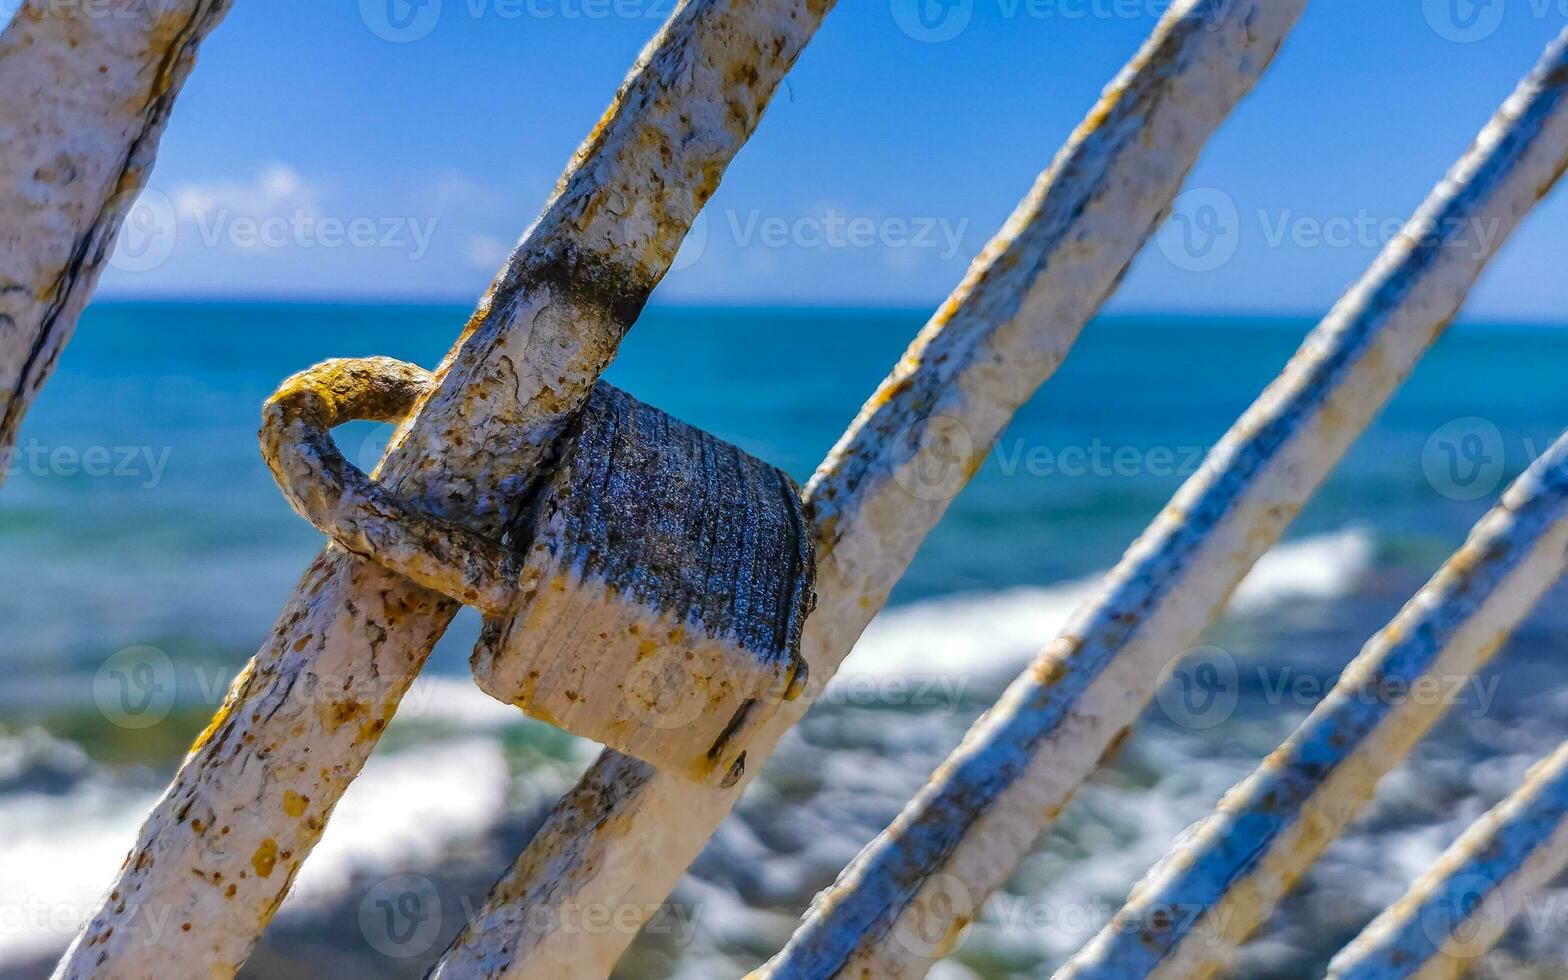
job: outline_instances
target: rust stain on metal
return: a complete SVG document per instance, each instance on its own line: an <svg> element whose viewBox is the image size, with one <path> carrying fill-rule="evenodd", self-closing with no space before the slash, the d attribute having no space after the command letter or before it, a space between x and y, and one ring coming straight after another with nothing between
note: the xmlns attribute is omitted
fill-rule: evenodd
<svg viewBox="0 0 1568 980"><path fill-rule="evenodd" d="M262 878L269 878L273 872L278 860L279 850L277 842L271 838L266 838L259 845L251 858L250 863L256 874Z"/></svg>

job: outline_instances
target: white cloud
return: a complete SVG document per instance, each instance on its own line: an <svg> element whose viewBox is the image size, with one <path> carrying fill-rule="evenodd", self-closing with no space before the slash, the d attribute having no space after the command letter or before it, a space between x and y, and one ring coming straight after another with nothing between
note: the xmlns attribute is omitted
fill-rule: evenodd
<svg viewBox="0 0 1568 980"><path fill-rule="evenodd" d="M470 265L489 271L495 271L507 258L511 250L511 244L495 236L481 233L470 235L466 243L465 256Z"/></svg>
<svg viewBox="0 0 1568 980"><path fill-rule="evenodd" d="M505 197L491 188L476 181L460 171L448 170L437 175L429 187L428 194L433 204L444 210L492 211L505 205Z"/></svg>
<svg viewBox="0 0 1568 980"><path fill-rule="evenodd" d="M505 197L494 188L451 167L388 186L344 185L335 174L309 171L283 160L233 172L187 176L148 190L124 224L105 286L109 293L270 292L289 294L448 295L480 288L509 255L517 224L508 219Z"/></svg>
<svg viewBox="0 0 1568 980"><path fill-rule="evenodd" d="M250 180L227 179L203 183L192 182L174 185L170 195L180 218L198 220L220 213L258 218L302 212L310 216L318 214L317 190L293 167L284 163L269 163Z"/></svg>

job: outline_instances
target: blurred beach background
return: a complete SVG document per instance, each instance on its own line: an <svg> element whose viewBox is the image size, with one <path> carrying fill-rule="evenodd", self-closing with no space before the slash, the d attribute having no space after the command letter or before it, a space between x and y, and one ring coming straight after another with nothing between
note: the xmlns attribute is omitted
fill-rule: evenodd
<svg viewBox="0 0 1568 980"><path fill-rule="evenodd" d="M21 433L0 504L0 979L41 977L96 903L151 806L322 542L285 504L261 463L255 437L261 402L283 378L324 357L386 354L434 367L642 46L674 6L669 0L275 0L238 4L206 43L98 294ZM1549 0L1313 0L1270 72L1207 148L1165 225L1054 378L1023 408L829 688L621 963L621 978L735 978L779 949L807 903L901 808L1011 678L1054 633L1469 143L1568 16ZM639 397L805 478L1168 5L1164 0L893 0L838 6L781 88L607 376ZM945 980L1043 977L1107 922L1137 878L1304 717L1345 664L1435 570L1509 481L1568 424L1568 196L1540 206L1494 263L1459 318L1249 579L1107 767L1090 782L934 975ZM252 980L419 977L596 751L479 693L466 671L478 619L466 612L453 627L335 816L245 973ZM1237 976L1273 980L1319 975L1328 958L1568 733L1568 607L1553 592L1292 895L1244 952ZM1568 978L1568 889L1531 904L1476 976ZM336 433L348 457L369 468L389 429L363 423ZM1484 247L1495 228L1465 228L1455 247Z"/></svg>
<svg viewBox="0 0 1568 980"><path fill-rule="evenodd" d="M433 366L466 315L463 307L105 303L91 309L65 362L31 418L0 503L0 620L7 624L0 728L0 976L37 977L99 893L187 745L266 631L320 538L283 503L255 450L258 405L283 375L326 356L385 353ZM792 734L622 967L626 977L734 977L781 945L805 904L898 809L1178 486L1311 328L1307 320L1122 316L1094 321L1059 374L1023 409L806 723ZM1468 322L1451 330L1247 584L1189 666L1188 688L1171 680L1110 769L1096 777L968 936L942 976L1041 977L1111 915L1133 881L1300 720L1346 661L1458 544L1501 487L1568 420L1568 331ZM255 977L417 976L596 749L486 699L466 675L475 622L467 614L452 631L337 814L248 972ZM1568 612L1550 598L1322 862L1247 952L1243 976L1306 977L1568 732ZM806 477L924 319L920 310L656 307L645 314L608 377L646 400ZM1520 923L1493 961L1562 962L1568 947L1560 920ZM365 423L338 431L345 452L369 466L390 429ZM386 897L416 896L406 921ZM832 351L800 372L800 350Z"/></svg>

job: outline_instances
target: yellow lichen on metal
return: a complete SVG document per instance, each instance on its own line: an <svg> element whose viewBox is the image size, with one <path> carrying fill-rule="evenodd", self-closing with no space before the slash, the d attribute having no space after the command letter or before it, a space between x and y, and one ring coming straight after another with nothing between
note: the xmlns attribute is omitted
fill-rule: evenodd
<svg viewBox="0 0 1568 980"><path fill-rule="evenodd" d="M518 564L499 541L433 515L372 480L340 454L329 433L333 427L354 420L401 422L434 388L435 378L420 367L384 357L327 360L286 380L264 405L260 439L263 456L292 507L340 546L398 572L422 585L494 615L504 615L518 602ZM296 640L296 648L303 648L311 636Z"/></svg>

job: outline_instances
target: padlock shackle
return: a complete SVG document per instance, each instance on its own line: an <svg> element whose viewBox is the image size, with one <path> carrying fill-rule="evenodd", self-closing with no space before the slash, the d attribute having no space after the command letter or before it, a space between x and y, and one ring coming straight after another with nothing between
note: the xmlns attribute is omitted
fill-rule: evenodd
<svg viewBox="0 0 1568 980"><path fill-rule="evenodd" d="M434 376L423 368L391 358L378 356L327 360L288 378L265 403L259 437L265 462L293 509L339 546L398 573L419 584L495 616L505 616L518 602L519 563L504 544L423 510L373 480L340 453L329 430L354 419L400 423L435 386Z"/></svg>

